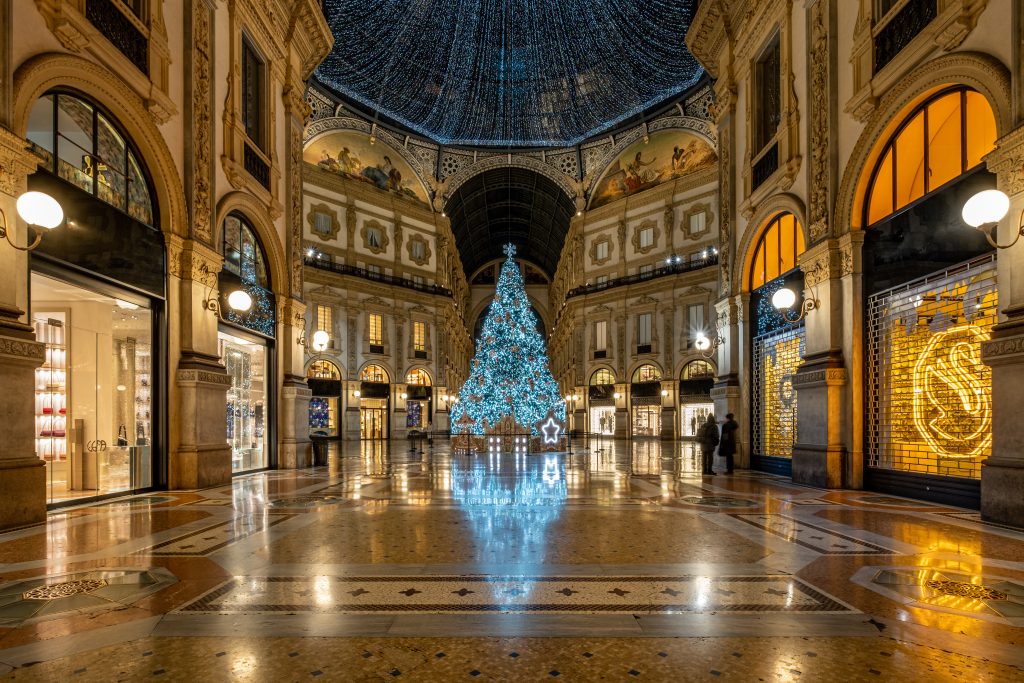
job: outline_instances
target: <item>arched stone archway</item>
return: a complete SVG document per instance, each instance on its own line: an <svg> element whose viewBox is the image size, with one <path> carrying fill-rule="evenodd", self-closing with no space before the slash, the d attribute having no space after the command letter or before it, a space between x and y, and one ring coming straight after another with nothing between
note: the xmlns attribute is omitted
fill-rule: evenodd
<svg viewBox="0 0 1024 683"><path fill-rule="evenodd" d="M12 127L21 135L25 135L32 106L47 91L59 88L76 90L88 96L109 111L137 147L150 174L158 208L158 226L164 233L185 237L190 235L182 181L173 157L160 130L140 97L123 83L122 79L101 65L74 55L55 53L44 53L31 58L19 66L14 75L13 90L15 97L12 110Z"/></svg>

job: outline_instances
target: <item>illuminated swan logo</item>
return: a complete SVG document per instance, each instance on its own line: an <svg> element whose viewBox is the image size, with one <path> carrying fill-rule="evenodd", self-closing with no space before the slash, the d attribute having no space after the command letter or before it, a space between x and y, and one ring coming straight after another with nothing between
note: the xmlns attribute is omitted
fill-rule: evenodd
<svg viewBox="0 0 1024 683"><path fill-rule="evenodd" d="M984 454L991 444L991 395L988 368L980 361L980 343L989 339L986 333L969 325L961 325L936 334L930 340L916 362L913 375L913 413L914 423L928 445L937 455L955 458L972 458Z"/></svg>

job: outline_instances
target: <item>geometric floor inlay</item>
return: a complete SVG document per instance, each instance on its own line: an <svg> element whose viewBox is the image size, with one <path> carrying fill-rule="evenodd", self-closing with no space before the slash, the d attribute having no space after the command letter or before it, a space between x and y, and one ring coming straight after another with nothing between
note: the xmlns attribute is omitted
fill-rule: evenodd
<svg viewBox="0 0 1024 683"><path fill-rule="evenodd" d="M901 568L888 568L877 571L871 580L874 589L897 594L906 602L922 607L935 608L972 615L985 615L1001 617L1016 625L1024 625L1024 584L1014 580L965 574L945 570Z"/></svg>
<svg viewBox="0 0 1024 683"><path fill-rule="evenodd" d="M829 529L782 515L765 513L766 514L733 514L732 517L796 544L828 555L853 555L896 554L893 550L870 542L857 539Z"/></svg>
<svg viewBox="0 0 1024 683"><path fill-rule="evenodd" d="M158 556L199 556L206 555L252 535L270 528L296 516L292 514L274 514L265 522L259 516L255 519L240 518L210 526L171 540L166 541L138 552L142 554Z"/></svg>
<svg viewBox="0 0 1024 683"><path fill-rule="evenodd" d="M734 508L745 507L756 507L761 504L748 499L720 496L692 496L683 496L678 500L693 505Z"/></svg>
<svg viewBox="0 0 1024 683"><path fill-rule="evenodd" d="M109 611L123 609L140 599L177 582L177 578L164 568L142 569L104 569L25 579L0 586L0 626L16 627L27 621L54 617L71 612Z"/></svg>
<svg viewBox="0 0 1024 683"><path fill-rule="evenodd" d="M511 576L323 576L291 577L236 577L178 611L241 614L264 612L333 613L447 613L451 612L556 613L609 613L776 612L848 612L852 610L794 576L786 575L743 576Z"/></svg>

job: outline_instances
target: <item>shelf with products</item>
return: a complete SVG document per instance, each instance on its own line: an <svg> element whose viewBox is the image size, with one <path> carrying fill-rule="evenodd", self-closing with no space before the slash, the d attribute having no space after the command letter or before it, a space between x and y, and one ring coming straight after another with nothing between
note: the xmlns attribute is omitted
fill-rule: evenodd
<svg viewBox="0 0 1024 683"><path fill-rule="evenodd" d="M140 343L136 346L135 369L135 443L140 446L149 445L151 436L151 348L149 344Z"/></svg>
<svg viewBox="0 0 1024 683"><path fill-rule="evenodd" d="M45 344L45 362L35 370L35 443L37 456L48 461L64 461L67 457L67 427L68 423L67 406L67 351L65 331L66 313L34 313L33 322L37 339Z"/></svg>

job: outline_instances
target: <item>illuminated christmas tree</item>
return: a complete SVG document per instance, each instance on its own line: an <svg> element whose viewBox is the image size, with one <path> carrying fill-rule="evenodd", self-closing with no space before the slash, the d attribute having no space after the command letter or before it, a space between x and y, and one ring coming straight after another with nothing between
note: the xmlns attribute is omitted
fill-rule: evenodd
<svg viewBox="0 0 1024 683"><path fill-rule="evenodd" d="M565 409L558 386L550 372L544 339L538 331L535 318L528 300L519 266L514 262L515 247L509 243L504 250L507 255L497 284L495 297L487 314L472 362L470 375L460 393L460 399L451 409L452 433L481 435L493 432L503 419L511 418L518 432L535 436L560 437L565 418ZM558 424L545 429L541 422L553 418Z"/></svg>

